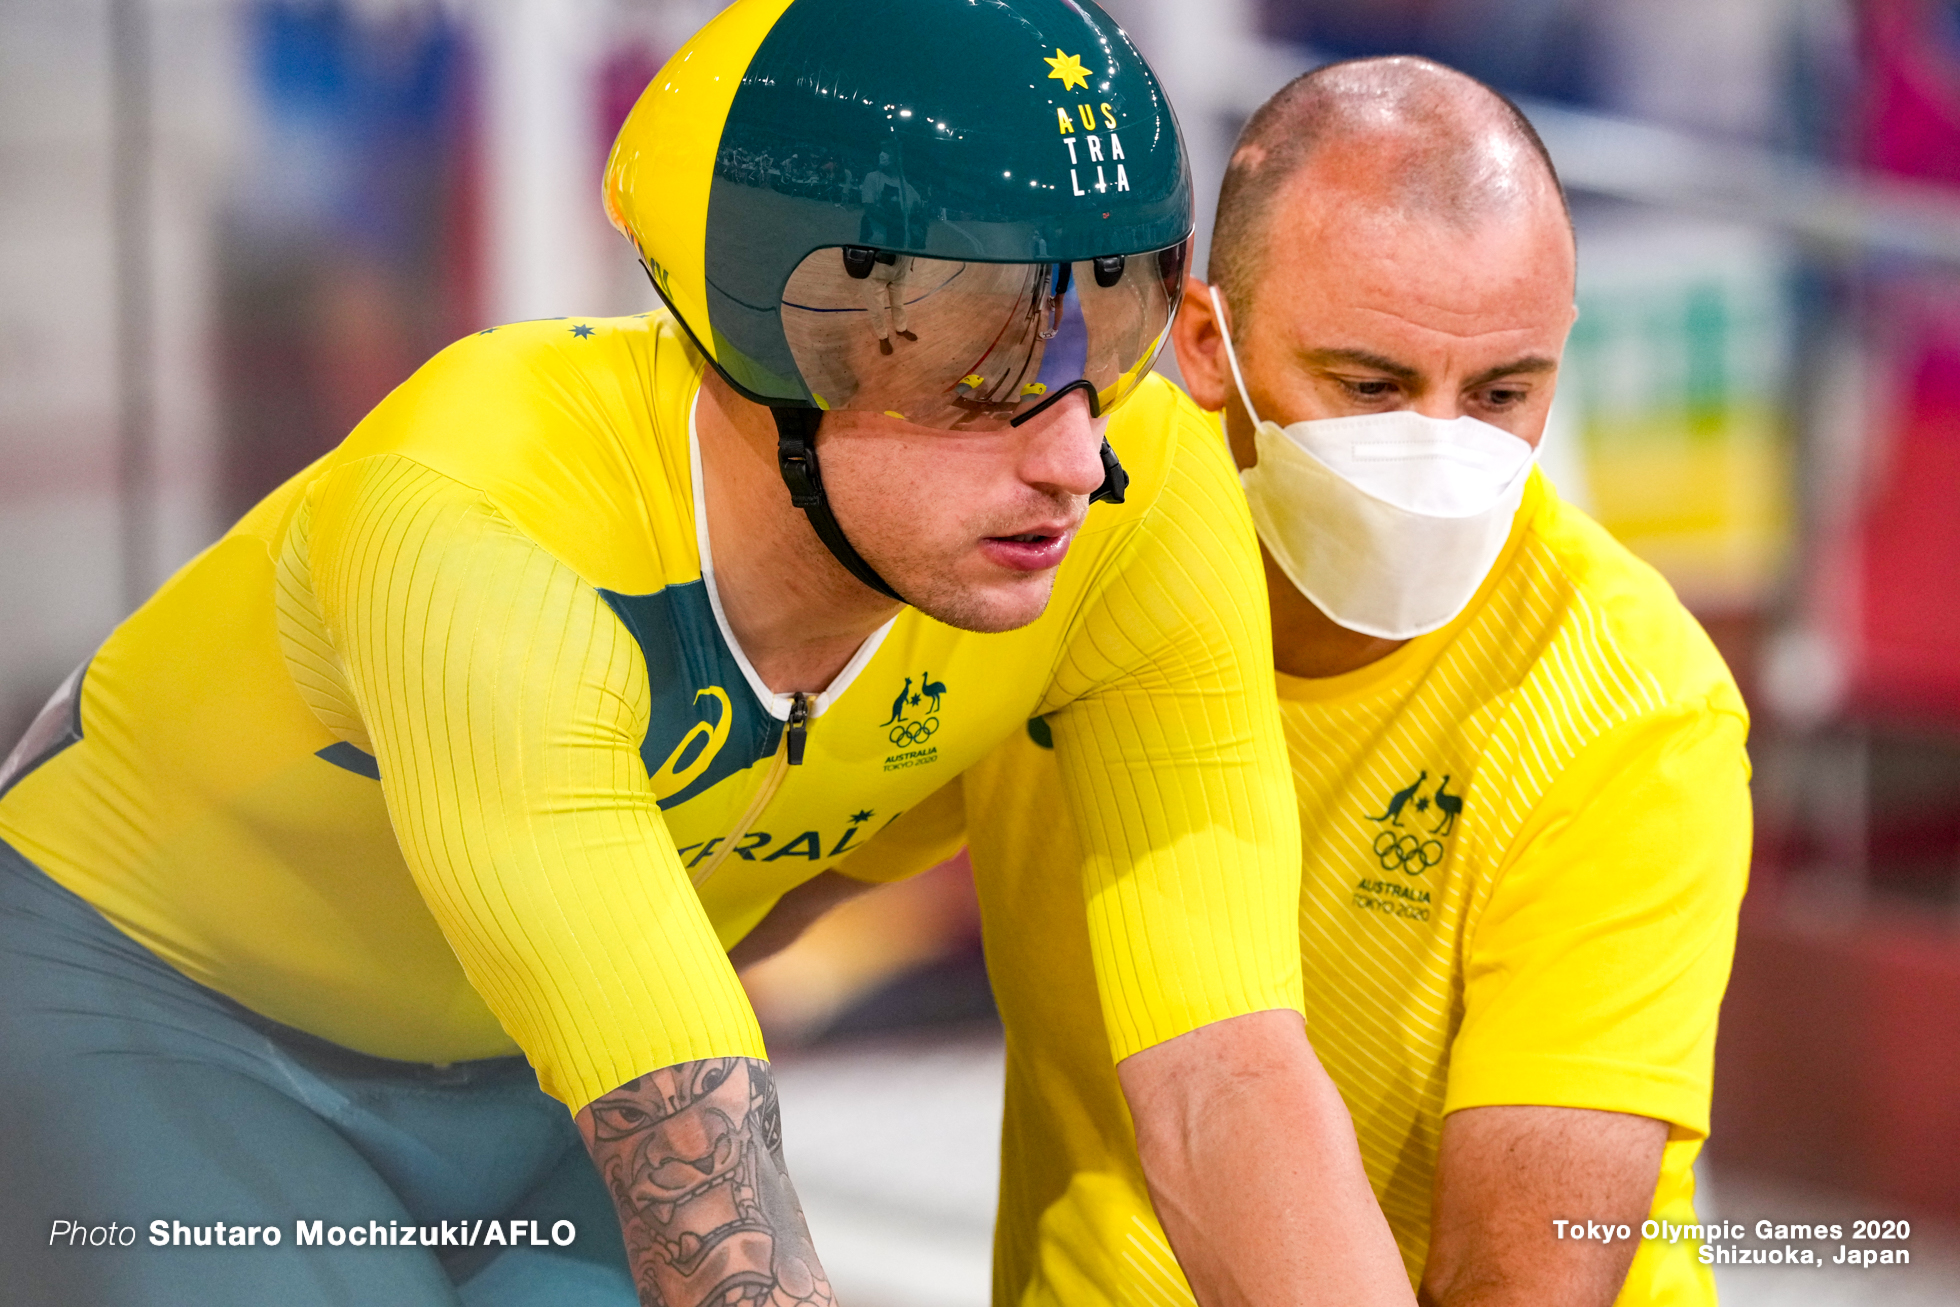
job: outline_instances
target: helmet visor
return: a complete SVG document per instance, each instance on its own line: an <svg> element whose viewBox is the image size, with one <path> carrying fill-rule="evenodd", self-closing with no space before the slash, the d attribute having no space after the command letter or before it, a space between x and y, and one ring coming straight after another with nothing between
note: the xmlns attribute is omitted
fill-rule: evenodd
<svg viewBox="0 0 1960 1307"><path fill-rule="evenodd" d="M1107 413L1142 382L1162 345L1181 295L1189 242L1149 253L1060 263L983 263L896 254L863 247L825 247L804 258L789 278L782 301L783 329L797 367L821 409L878 411L924 427L978 431L1009 426L1079 382L1090 393L1092 413Z"/></svg>

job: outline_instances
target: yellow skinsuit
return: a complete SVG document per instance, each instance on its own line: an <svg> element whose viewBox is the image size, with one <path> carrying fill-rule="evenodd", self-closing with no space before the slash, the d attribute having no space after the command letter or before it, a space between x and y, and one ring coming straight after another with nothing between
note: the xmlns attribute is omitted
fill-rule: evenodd
<svg viewBox="0 0 1960 1307"><path fill-rule="evenodd" d="M1071 910L1092 940L1108 1062L1200 1025L1250 1011L1299 1005L1299 957L1291 938L1299 837L1266 669L1269 635L1254 539L1229 461L1203 417L1169 385L1154 380L1114 414L1108 436L1133 475L1127 503L1093 508L1039 621L1006 635L961 633L908 608L867 643L828 691L800 706L761 685L722 620L702 523L692 417L704 362L667 315L495 327L450 347L394 392L334 451L271 495L122 624L86 665L77 700L51 710L0 789L0 837L184 975L268 1017L368 1055L440 1063L524 1051L547 1091L574 1109L647 1070L716 1055L763 1056L761 1037L724 953L789 889L843 859L1038 715L1053 727L1061 795L1086 854Z"/></svg>

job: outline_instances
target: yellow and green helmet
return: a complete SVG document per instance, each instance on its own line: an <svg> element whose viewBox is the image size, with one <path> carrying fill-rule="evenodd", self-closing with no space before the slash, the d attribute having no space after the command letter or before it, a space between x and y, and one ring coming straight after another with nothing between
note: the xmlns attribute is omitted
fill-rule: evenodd
<svg viewBox="0 0 1960 1307"><path fill-rule="evenodd" d="M1150 369L1178 303L1193 224L1189 169L1173 114L1158 80L1114 20L1084 0L736 0L672 57L644 92L620 131L605 171L604 200L613 223L632 240L660 295L724 378L748 398L775 408L875 410L931 427L981 430L1019 422L1078 389L1098 414L1121 400Z"/></svg>

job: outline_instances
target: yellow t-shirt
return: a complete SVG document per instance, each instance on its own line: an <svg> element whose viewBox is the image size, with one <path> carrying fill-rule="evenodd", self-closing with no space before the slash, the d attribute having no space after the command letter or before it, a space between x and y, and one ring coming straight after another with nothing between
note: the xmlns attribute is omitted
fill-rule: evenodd
<svg viewBox="0 0 1960 1307"><path fill-rule="evenodd" d="M1298 958L1287 929L1299 866L1280 727L1264 682L1268 633L1255 545L1233 472L1203 417L1167 383L1151 382L1113 416L1108 436L1133 475L1127 503L1095 507L1066 559L1044 616L1013 633L975 636L904 609L811 704L802 762L790 763L790 701L760 683L722 618L699 501L692 415L704 363L669 317L549 321L496 328L453 345L396 390L339 447L265 500L116 630L88 664L69 726L33 735L33 767L0 778L0 837L184 974L272 1018L374 1056L440 1062L524 1051L546 1089L574 1109L646 1070L716 1055L763 1056L762 1040L724 953L790 888L841 860L1037 714L1054 722L1064 806L1086 834L1092 891L1074 909L1093 935L1111 1059L1232 1014L1299 1004Z"/></svg>
<svg viewBox="0 0 1960 1307"><path fill-rule="evenodd" d="M1535 477L1504 553L1471 606L1453 623L1352 674L1316 681L1278 677L1304 842L1300 929L1310 1039L1354 1116L1364 1163L1415 1283L1425 1262L1440 1122L1448 1111L1496 1103L1573 1106L1647 1115L1672 1124L1652 1214L1692 1224L1692 1162L1707 1131L1715 1018L1727 977L1751 838L1744 708L1719 656L1661 579ZM1079 856L1072 818L1055 799L1043 723L1034 723L961 779L992 977L1007 1033L1007 1086L994 1302L1001 1304L1189 1303L1191 1297L1153 1213L1136 1160L1132 1126L1087 993L1094 985L1090 943L1070 906ZM1712 1303L1712 1284L1687 1242L1640 1246L1621 1303ZM897 844L872 847L845 871L866 876Z"/></svg>

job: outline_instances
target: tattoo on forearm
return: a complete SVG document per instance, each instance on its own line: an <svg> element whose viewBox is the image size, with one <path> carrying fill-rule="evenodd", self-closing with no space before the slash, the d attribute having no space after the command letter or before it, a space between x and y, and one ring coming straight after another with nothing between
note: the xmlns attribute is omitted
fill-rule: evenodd
<svg viewBox="0 0 1960 1307"><path fill-rule="evenodd" d="M646 1307L834 1307L834 1297L820 1265L783 1162L779 1104L768 1064L748 1058L717 1058L683 1064L639 1077L589 1104L577 1117L579 1127L618 1208L639 1294Z"/></svg>

